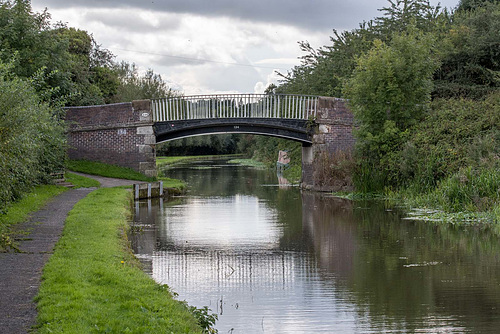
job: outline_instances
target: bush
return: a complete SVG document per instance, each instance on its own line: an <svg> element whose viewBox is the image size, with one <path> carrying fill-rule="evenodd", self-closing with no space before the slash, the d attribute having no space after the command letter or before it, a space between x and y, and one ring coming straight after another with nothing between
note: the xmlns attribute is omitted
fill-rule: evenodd
<svg viewBox="0 0 500 334"><path fill-rule="evenodd" d="M0 63L0 212L4 211L8 203L20 198L22 194L31 189L34 185L48 182L51 173L63 167L65 151L65 140L64 129L61 122L55 115L54 109L50 107L47 103L41 102L30 80L21 80L11 73L11 64Z"/></svg>
<svg viewBox="0 0 500 334"><path fill-rule="evenodd" d="M462 169L471 166L477 169L485 168L491 169L500 168L500 94L498 91L481 101L476 101L464 99L441 99L432 102L430 111L424 121L410 129L409 140L393 155L388 163L389 174L398 186L414 186L416 191L427 191L435 187L439 181L457 173Z"/></svg>
<svg viewBox="0 0 500 334"><path fill-rule="evenodd" d="M463 211L474 212L485 212L497 210L500 205L500 168L488 169L475 169L471 167L467 167L439 182L435 189L425 194L409 196L413 204L420 206L437 207L447 212L459 212Z"/></svg>

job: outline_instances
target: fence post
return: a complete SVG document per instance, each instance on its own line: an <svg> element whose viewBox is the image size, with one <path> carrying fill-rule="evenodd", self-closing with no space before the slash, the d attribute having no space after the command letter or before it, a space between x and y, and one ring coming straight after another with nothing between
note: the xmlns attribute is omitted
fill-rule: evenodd
<svg viewBox="0 0 500 334"><path fill-rule="evenodd" d="M134 197L136 200L139 199L139 184L134 184L134 192L135 196Z"/></svg>

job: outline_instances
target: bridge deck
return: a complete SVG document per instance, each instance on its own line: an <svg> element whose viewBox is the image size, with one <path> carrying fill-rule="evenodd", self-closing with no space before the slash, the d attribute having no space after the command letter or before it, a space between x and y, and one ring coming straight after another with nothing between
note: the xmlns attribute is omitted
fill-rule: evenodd
<svg viewBox="0 0 500 334"><path fill-rule="evenodd" d="M153 121L157 122L202 119L233 118L272 118L308 120L315 117L317 112L318 96L301 95L263 94L228 94L226 95L204 95L175 97L152 100Z"/></svg>

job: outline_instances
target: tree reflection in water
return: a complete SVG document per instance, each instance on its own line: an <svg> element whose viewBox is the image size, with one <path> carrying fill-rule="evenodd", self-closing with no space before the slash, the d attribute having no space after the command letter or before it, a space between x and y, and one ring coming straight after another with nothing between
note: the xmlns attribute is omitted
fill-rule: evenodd
<svg viewBox="0 0 500 334"><path fill-rule="evenodd" d="M383 202L353 202L320 194L305 192L289 187L280 189L275 174L264 171L209 162L171 170L168 176L187 180L191 190L190 195L167 202L141 202L136 205L135 225L131 239L138 257L146 263L146 269L157 281L168 284L190 303L199 307L207 305L220 314L218 326L220 333L234 328L244 332L261 332L263 325L268 332L386 332L495 332L500 326L500 265L498 236L487 228L461 227L403 220L400 212L387 209Z"/></svg>

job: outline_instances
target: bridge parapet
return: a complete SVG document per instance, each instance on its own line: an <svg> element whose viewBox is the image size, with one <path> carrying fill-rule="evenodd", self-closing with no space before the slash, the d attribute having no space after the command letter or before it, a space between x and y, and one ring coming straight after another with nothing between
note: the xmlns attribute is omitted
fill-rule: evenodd
<svg viewBox="0 0 500 334"><path fill-rule="evenodd" d="M223 95L203 95L174 97L152 100L153 121L157 122L202 119L225 118L268 118L299 119L306 120L315 118L317 113L318 103L318 97L306 95L260 94L225 94Z"/></svg>

